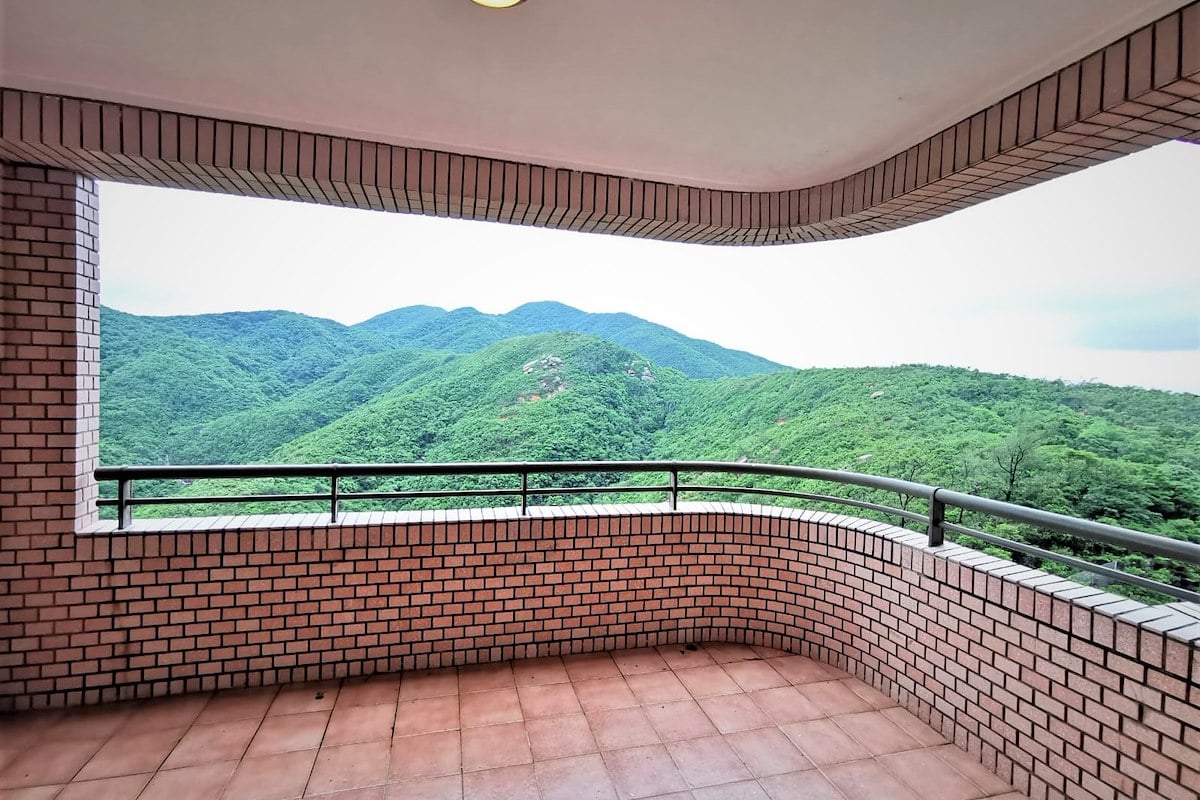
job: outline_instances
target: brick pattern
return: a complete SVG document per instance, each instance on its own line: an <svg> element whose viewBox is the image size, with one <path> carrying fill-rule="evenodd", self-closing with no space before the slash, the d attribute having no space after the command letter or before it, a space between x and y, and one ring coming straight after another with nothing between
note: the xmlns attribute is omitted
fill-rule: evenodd
<svg viewBox="0 0 1200 800"><path fill-rule="evenodd" d="M0 158L56 166L103 179L373 209L485 220L696 243L760 245L843 238L900 228L1169 140L1200 139L1200 2L1195 2L873 166L830 183L778 192L735 192L641 180L268 127L112 103L6 89L0 99Z"/></svg>
<svg viewBox="0 0 1200 800"><path fill-rule="evenodd" d="M0 162L0 694L12 693L14 676L47 671L44 677L16 683L24 691L51 691L56 667L42 661L73 632L82 631L83 620L66 621L63 592L82 566L76 562L75 532L94 521L97 492L93 474L98 463L99 319L97 275L97 201L93 179L58 170ZM37 643L38 652L21 653L32 642Z"/></svg>
<svg viewBox="0 0 1200 800"><path fill-rule="evenodd" d="M344 525L296 524L272 529L268 517L179 522L174 531L113 534L107 522L76 538L66 563L57 537L23 553L23 562L55 567L9 587L26 614L4 671L2 703L10 709L62 705L692 641L729 641L786 649L845 669L891 696L1029 797L1193 797L1200 780L1200 611L1191 605L1151 608L956 546L929 551L922 535L877 523L825 514L748 506L689 504L678 514L650 506L538 509L527 519L506 510L347 516Z"/></svg>

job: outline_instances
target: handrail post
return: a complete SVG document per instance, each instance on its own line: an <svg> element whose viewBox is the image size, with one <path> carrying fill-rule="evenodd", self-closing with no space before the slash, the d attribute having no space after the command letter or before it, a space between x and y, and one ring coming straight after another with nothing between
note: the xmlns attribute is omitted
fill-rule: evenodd
<svg viewBox="0 0 1200 800"><path fill-rule="evenodd" d="M528 512L528 472L523 470L520 474L521 481L520 492L520 515L525 516Z"/></svg>
<svg viewBox="0 0 1200 800"><path fill-rule="evenodd" d="M133 508L130 502L132 495L132 479L125 477L118 478L117 493L117 505L118 519L117 529L122 530L128 528L132 523L132 514Z"/></svg>
<svg viewBox="0 0 1200 800"><path fill-rule="evenodd" d="M937 498L939 489L935 488L930 492L929 505L928 528L928 546L937 547L944 545L944 530L943 525L945 518L945 503Z"/></svg>
<svg viewBox="0 0 1200 800"><path fill-rule="evenodd" d="M339 481L338 476L335 471L330 477L330 513L331 523L337 523L339 514Z"/></svg>
<svg viewBox="0 0 1200 800"><path fill-rule="evenodd" d="M669 472L669 506L672 511L678 510L678 496L679 492L678 473L678 469L673 468Z"/></svg>

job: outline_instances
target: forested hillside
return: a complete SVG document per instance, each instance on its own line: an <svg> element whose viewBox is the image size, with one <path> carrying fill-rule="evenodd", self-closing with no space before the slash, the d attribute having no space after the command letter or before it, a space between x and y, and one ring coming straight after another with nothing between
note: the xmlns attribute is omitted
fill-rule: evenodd
<svg viewBox="0 0 1200 800"><path fill-rule="evenodd" d="M785 370L734 378L748 363L740 355L624 315L588 315L558 304L531 304L499 317L413 306L350 328L284 311L187 318L148 318L102 310L102 462L107 463L288 463L607 459L705 459L795 464L887 474L1200 542L1200 397L1101 385L1074 385L940 367ZM992 523L991 530L1178 582L1200 584L1197 572L1116 553L1061 537ZM612 340L593 335L597 330L649 336L659 352L683 349L675 362L718 364L726 377L697 379ZM321 488L296 480L152 485L142 490L197 496L234 489L256 493ZM343 490L450 487L453 479L349 480ZM586 330L493 338L509 328ZM582 487L621 476L579 476L553 480ZM138 515L181 513L177 508L142 508ZM499 478L475 481L473 487L508 485Z"/></svg>

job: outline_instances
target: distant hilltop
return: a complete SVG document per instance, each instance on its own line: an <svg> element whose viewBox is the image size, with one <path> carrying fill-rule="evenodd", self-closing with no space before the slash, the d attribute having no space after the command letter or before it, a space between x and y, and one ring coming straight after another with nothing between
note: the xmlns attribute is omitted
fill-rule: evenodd
<svg viewBox="0 0 1200 800"><path fill-rule="evenodd" d="M708 341L688 337L671 329L625 313L589 313L558 302L544 301L525 304L505 314L491 316L467 307L449 311L427 306L412 306L383 313L353 327L387 336L396 346L448 350L455 352L473 352L506 338L540 333L571 332L597 336L634 351L657 365L673 368L692 378L729 377L768 373L786 368L780 364L747 352L728 349Z"/></svg>

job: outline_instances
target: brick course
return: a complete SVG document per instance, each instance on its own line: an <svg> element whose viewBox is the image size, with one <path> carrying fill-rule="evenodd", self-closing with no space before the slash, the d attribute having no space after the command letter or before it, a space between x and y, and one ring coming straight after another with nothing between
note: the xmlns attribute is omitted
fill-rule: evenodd
<svg viewBox="0 0 1200 800"><path fill-rule="evenodd" d="M698 640L725 640L783 648L845 668L890 695L1030 797L1179 797L1195 789L1200 761L1200 645L1195 606L1174 604L1157 610L953 545L930 551L922 535L878 523L826 514L749 506L687 504L676 514L651 505L537 509L520 519L511 510L351 514L338 526L325 525L317 515L137 523L133 533L114 534L111 523L97 523L62 553L58 538L30 542L10 591L25 601L5 670L3 703L10 708L89 703L184 692Z"/></svg>

